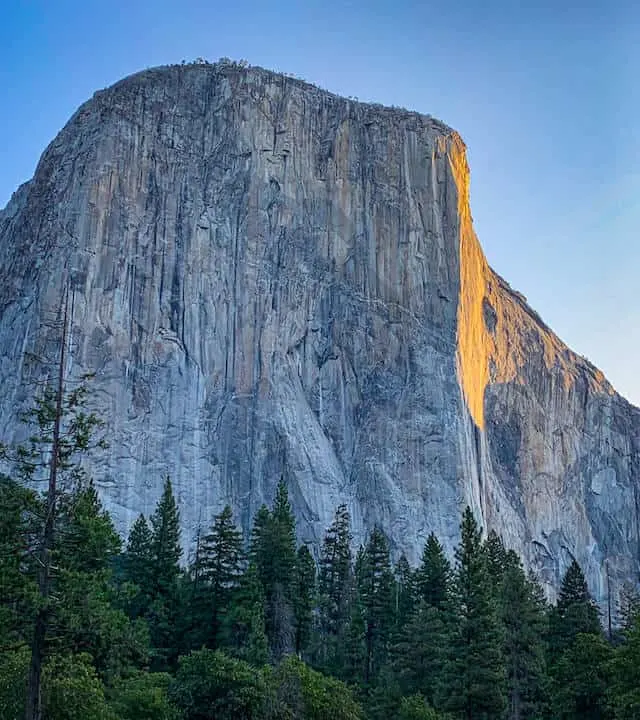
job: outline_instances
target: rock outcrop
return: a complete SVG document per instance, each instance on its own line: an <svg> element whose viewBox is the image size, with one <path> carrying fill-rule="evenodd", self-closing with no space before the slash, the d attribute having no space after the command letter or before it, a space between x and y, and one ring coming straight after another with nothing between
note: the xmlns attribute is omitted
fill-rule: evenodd
<svg viewBox="0 0 640 720"><path fill-rule="evenodd" d="M160 68L139 73L98 94L80 108L43 155L33 180L20 188L0 216L0 438L9 442L19 432L16 418L49 368L42 360L58 342L59 331L52 322L65 285L72 288L72 325L68 377L94 372L92 399L107 423L109 449L93 456L91 472L121 531L157 502L165 474L172 476L183 519L185 543L228 502L246 531L259 504L271 501L279 476L287 478L302 540L318 543L339 502L350 506L357 541L377 522L387 531L394 548L416 561L429 531L435 531L450 550L456 541L461 506L470 502L485 528L496 528L553 591L572 556L584 567L592 592L605 603L608 579L613 594L639 570L638 444L640 413L616 393L597 369L563 345L516 291L490 269L471 226L465 146L455 131L429 116L342 99L298 80L258 69L224 63Z"/></svg>

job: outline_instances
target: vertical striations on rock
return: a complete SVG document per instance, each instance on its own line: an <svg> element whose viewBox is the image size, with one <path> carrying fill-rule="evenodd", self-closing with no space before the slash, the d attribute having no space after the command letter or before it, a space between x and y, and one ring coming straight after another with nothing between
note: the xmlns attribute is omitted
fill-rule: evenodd
<svg viewBox="0 0 640 720"><path fill-rule="evenodd" d="M615 393L599 371L565 347L517 293L489 268L473 230L468 198L469 176L463 140L452 130L430 116L346 100L297 80L260 69L223 63L158 68L125 79L84 104L45 152L33 179L19 189L0 216L0 429L3 441L14 438L16 416L29 400L34 381L47 375L46 357L57 338L49 320L66 282L74 291L70 376L95 371L93 399L107 422L110 445L91 468L106 504L124 531L139 512L149 512L160 495L164 475L171 474L183 517L185 542L226 503L232 504L246 531L259 504L270 501L281 473L287 478L301 536L317 544L339 502L350 506L358 540L377 522L389 534L394 548L416 561L429 531L435 531L450 550L457 538L460 506L470 502L486 528L496 528L553 590L572 556L582 563L594 594L606 600L605 560L616 586L638 572L638 477L635 469L640 412Z"/></svg>

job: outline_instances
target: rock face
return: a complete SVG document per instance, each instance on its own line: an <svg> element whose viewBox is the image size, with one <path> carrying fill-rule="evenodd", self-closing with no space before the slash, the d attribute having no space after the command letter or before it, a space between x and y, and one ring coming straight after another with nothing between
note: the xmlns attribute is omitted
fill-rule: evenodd
<svg viewBox="0 0 640 720"><path fill-rule="evenodd" d="M246 531L259 504L270 501L281 473L288 481L301 539L318 543L339 502L349 504L358 541L378 522L390 536L393 548L416 562L429 531L435 531L450 550L456 541L461 507L469 502L485 528L496 528L553 591L572 556L583 565L592 591L602 603L638 572L640 499L637 465L640 412L616 394L598 370L564 346L518 294L489 268L471 226L465 146L457 133L432 117L342 99L300 81L258 69L226 63L162 68L139 73L98 94L81 107L43 155L33 180L20 188L0 216L0 438L9 442L19 433L16 417L50 367L42 362L59 340L54 318L65 285L72 288L72 327L68 378L94 371L93 400L106 421L110 448L93 458L91 471L122 532L156 504L165 474L171 475L183 518L185 543L228 502Z"/></svg>

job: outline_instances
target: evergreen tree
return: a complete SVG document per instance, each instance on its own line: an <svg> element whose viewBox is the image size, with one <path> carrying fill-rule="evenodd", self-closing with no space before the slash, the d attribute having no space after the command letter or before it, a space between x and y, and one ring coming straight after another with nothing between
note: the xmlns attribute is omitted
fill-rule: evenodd
<svg viewBox="0 0 640 720"><path fill-rule="evenodd" d="M32 624L37 592L35 563L31 551L33 540L39 526L39 519L42 515L42 503L36 494L8 477L0 475L0 653L16 649L23 643L27 642L32 632Z"/></svg>
<svg viewBox="0 0 640 720"><path fill-rule="evenodd" d="M296 577L296 582L294 598L295 638L295 651L300 658L306 653L310 643L315 597L316 569L315 563L307 546L303 545L298 549L295 569Z"/></svg>
<svg viewBox="0 0 640 720"><path fill-rule="evenodd" d="M361 604L358 594L356 593L350 606L350 616L344 630L340 647L335 657L337 669L330 673L338 676L349 684L362 687L367 653L365 640L366 630L365 610ZM361 548L359 554L363 553L365 549ZM356 556L356 566L360 565Z"/></svg>
<svg viewBox="0 0 640 720"><path fill-rule="evenodd" d="M605 720L610 717L607 706L607 689L611 684L609 668L611 662L612 650L602 633L578 633L554 665L553 680L553 716L559 720Z"/></svg>
<svg viewBox="0 0 640 720"><path fill-rule="evenodd" d="M128 539L123 565L124 579L131 587L127 603L128 612L132 618L143 616L148 612L151 598L152 582L152 533L147 521L141 513L132 526Z"/></svg>
<svg viewBox="0 0 640 720"><path fill-rule="evenodd" d="M147 615L153 645L155 649L153 668L161 671L169 669L176 663L181 641L178 637L177 627L179 591L180 561L182 550L180 542L180 519L170 480L167 476L161 497L151 517L151 581L150 605Z"/></svg>
<svg viewBox="0 0 640 720"><path fill-rule="evenodd" d="M318 660L321 667L339 674L344 660L345 638L351 614L351 603L353 592L353 570L352 566L350 518L346 505L340 505L335 512L334 520L325 535L320 553L318 584L318 627L320 638L318 644Z"/></svg>
<svg viewBox="0 0 640 720"><path fill-rule="evenodd" d="M208 646L214 649L218 648L222 619L228 611L232 594L239 582L244 561L242 546L242 535L234 523L231 507L227 506L215 518L210 533L202 539L199 550L196 571L203 598L202 608L206 615L201 619L208 629L206 641Z"/></svg>
<svg viewBox="0 0 640 720"><path fill-rule="evenodd" d="M222 633L223 643L226 649L239 658L258 666L264 664L268 658L268 646L265 625L265 603L263 587L261 583L254 563L250 563L241 578L238 586L233 592L229 611L223 621Z"/></svg>
<svg viewBox="0 0 640 720"><path fill-rule="evenodd" d="M535 582L526 577L519 558L514 552L510 551L503 556L502 579L500 586L500 614L504 630L504 654L507 676L507 688L508 710L510 720L521 720L541 717L545 706L547 685L546 678L545 651L543 639L546 628L545 609L542 590Z"/></svg>
<svg viewBox="0 0 640 720"><path fill-rule="evenodd" d="M505 695L505 671L502 650L503 639L486 556L481 541L481 535L471 510L467 507L463 515L460 544L456 550L456 567L452 606L455 625L452 629L438 695L439 706L469 720L491 720L501 718L506 706Z"/></svg>
<svg viewBox="0 0 640 720"><path fill-rule="evenodd" d="M623 584L620 594L619 602L617 610L617 615L620 627L624 630L629 630L633 628L635 623L636 618L640 615L640 593L637 586L627 582Z"/></svg>
<svg viewBox="0 0 640 720"><path fill-rule="evenodd" d="M507 566L507 551L501 537L493 529L489 532L484 544L484 551L486 555L488 572L493 581L495 589L499 588L505 571Z"/></svg>
<svg viewBox="0 0 640 720"><path fill-rule="evenodd" d="M610 704L615 720L636 720L640 715L640 613L630 618L629 623L624 632L623 641L615 650L611 665Z"/></svg>
<svg viewBox="0 0 640 720"><path fill-rule="evenodd" d="M552 658L557 658L568 648L579 633L594 634L599 635L602 631L597 608L589 593L584 575L578 563L574 559L566 572L562 582L556 606L551 611L549 623L549 647Z"/></svg>
<svg viewBox="0 0 640 720"><path fill-rule="evenodd" d="M416 603L416 589L415 574L412 570L405 556L403 554L396 564L394 569L395 583L394 615L396 632L400 632L409 620Z"/></svg>
<svg viewBox="0 0 640 720"><path fill-rule="evenodd" d="M430 605L422 598L413 611L408 622L404 627L393 649L392 667L403 695L422 694L432 705L435 701L436 693L442 673L448 639L448 634L444 610Z"/></svg>
<svg viewBox="0 0 640 720"><path fill-rule="evenodd" d="M180 518L169 477L166 477L162 495L151 518L151 562L153 582L156 596L168 595L173 592L180 572L180 559L182 555L182 549L180 541Z"/></svg>
<svg viewBox="0 0 640 720"><path fill-rule="evenodd" d="M83 653L92 659L93 666L103 680L112 680L147 659L148 638L144 627L130 621L122 610L117 607L113 577L114 561L121 548L121 542L108 513L104 510L93 484L89 483L61 499L58 518L58 540L53 559L59 572L56 587L57 603L52 607L51 622L57 634L48 645L58 653L71 652L78 655Z"/></svg>
<svg viewBox="0 0 640 720"><path fill-rule="evenodd" d="M428 538L423 552L420 566L416 573L416 583L418 596L424 600L428 606L439 608L443 606L448 602L451 579L451 569L450 564L445 555L442 546L436 536L432 532Z"/></svg>
<svg viewBox="0 0 640 720"><path fill-rule="evenodd" d="M265 588L269 581L270 559L268 555L269 549L268 539L270 520L270 514L266 505L262 505L258 510L253 521L249 546L249 561L255 568L258 578Z"/></svg>
<svg viewBox="0 0 640 720"><path fill-rule="evenodd" d="M386 660L393 619L394 580L391 568L387 539L379 528L375 527L370 536L359 564L357 576L357 586L359 602L363 610L365 627L365 661L363 679L365 687L372 683Z"/></svg>
<svg viewBox="0 0 640 720"><path fill-rule="evenodd" d="M263 587L265 599L265 616L267 635L272 658L276 661L295 649L294 608L295 568L296 557L295 522L289 501L285 482L282 478L278 485L273 508L271 512L261 508L255 518L250 547L250 558L254 563Z"/></svg>
<svg viewBox="0 0 640 720"><path fill-rule="evenodd" d="M444 650L448 641L448 627L450 622L451 568L441 544L432 532L428 538L423 552L420 565L415 574L415 582L417 599L407 623L393 647L393 667L402 691L407 696L418 692L433 704L437 687L442 673L444 658Z"/></svg>

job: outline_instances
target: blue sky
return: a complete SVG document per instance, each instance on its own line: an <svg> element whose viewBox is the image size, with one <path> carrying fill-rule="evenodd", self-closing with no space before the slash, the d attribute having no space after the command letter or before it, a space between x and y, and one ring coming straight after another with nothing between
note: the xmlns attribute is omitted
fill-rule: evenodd
<svg viewBox="0 0 640 720"><path fill-rule="evenodd" d="M17 185L31 177L41 152L77 107L96 90L142 68L201 57L213 60L225 56L293 73L337 93L431 113L459 130L468 145L472 176L472 209L477 231L491 265L518 289L567 344L602 368L618 390L640 405L640 282L640 243L636 240L640 223L640 92L636 74L640 64L640 7L631 1L539 0L534 4L490 0L363 2L236 2L112 0L108 3L70 0L8 1L3 7L0 41L0 206L4 205Z"/></svg>

